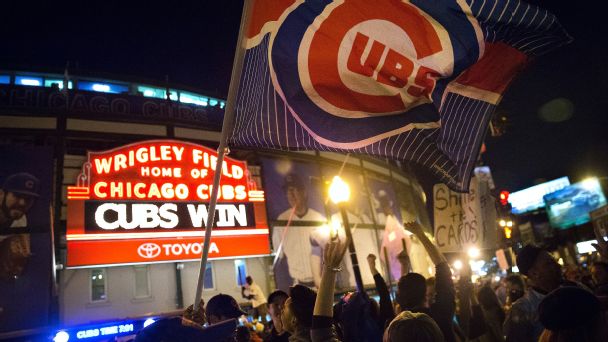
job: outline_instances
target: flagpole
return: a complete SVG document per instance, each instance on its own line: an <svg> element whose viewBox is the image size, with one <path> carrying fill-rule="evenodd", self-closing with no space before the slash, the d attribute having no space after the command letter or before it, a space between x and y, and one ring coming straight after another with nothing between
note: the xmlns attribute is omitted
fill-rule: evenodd
<svg viewBox="0 0 608 342"><path fill-rule="evenodd" d="M224 157L228 150L228 146L227 141L230 134L232 134L235 112L235 103L238 90L245 52L244 43L244 35L248 25L252 8L255 0L245 0L242 13L233 66L228 94L224 114L221 137L219 142L218 151L218 156L216 164L213 184L208 211L208 216L206 224L204 245L200 263L198 279L193 307L193 313L198 310L201 299L204 282L206 264L207 262L211 235L213 224L215 220L215 210Z"/></svg>

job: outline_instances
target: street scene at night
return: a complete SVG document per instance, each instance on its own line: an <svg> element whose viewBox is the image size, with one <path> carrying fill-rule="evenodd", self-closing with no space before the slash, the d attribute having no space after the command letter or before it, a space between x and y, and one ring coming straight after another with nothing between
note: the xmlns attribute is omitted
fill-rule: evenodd
<svg viewBox="0 0 608 342"><path fill-rule="evenodd" d="M447 341L451 342L608 341L608 139L604 129L608 126L608 74L602 12L586 5L563 1L517 0L299 0L240 0L220 2L51 2L26 0L4 4L0 65L0 341L146 341Z"/></svg>

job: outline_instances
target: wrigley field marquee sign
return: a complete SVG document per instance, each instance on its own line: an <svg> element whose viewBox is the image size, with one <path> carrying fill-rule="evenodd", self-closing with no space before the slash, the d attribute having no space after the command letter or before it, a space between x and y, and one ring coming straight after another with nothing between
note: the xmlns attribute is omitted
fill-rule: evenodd
<svg viewBox="0 0 608 342"><path fill-rule="evenodd" d="M208 148L190 143L167 140L157 140L133 144L102 152L89 152L88 159L77 179L77 185L68 187L67 247L67 266L71 267L195 260L199 259L202 252L204 230L209 215L208 208L217 158L217 153ZM264 192L256 189L255 183L249 180L246 163L226 158L221 169L216 172L222 172L209 255L210 259L270 254L266 216Z"/></svg>

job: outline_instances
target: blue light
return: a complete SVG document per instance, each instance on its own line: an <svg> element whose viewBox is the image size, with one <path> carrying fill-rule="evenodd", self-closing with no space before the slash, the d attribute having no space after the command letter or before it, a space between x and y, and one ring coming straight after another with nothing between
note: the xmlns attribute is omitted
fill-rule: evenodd
<svg viewBox="0 0 608 342"><path fill-rule="evenodd" d="M85 81L81 81L78 83L78 87L80 90L93 91L107 93L123 93L128 92L129 89L127 85L124 85L112 83L93 82Z"/></svg>
<svg viewBox="0 0 608 342"><path fill-rule="evenodd" d="M0 84L10 84L10 76L8 75L0 75Z"/></svg>
<svg viewBox="0 0 608 342"><path fill-rule="evenodd" d="M69 341L70 336L69 335L67 332L63 331L58 331L53 339L54 342L65 342Z"/></svg>
<svg viewBox="0 0 608 342"><path fill-rule="evenodd" d="M19 85L30 86L41 86L43 82L42 78L40 77L20 76L16 76L15 79L15 84Z"/></svg>
<svg viewBox="0 0 608 342"><path fill-rule="evenodd" d="M154 323L155 323L155 320L153 318L149 318L144 321L143 326L144 328Z"/></svg>

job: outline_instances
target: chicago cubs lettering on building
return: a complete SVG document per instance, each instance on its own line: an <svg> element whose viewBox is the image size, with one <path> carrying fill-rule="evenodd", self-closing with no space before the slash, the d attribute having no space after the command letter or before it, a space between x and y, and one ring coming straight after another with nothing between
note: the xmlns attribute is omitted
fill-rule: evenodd
<svg viewBox="0 0 608 342"><path fill-rule="evenodd" d="M362 153L415 162L427 168L452 189L462 192L468 191L470 178L490 119L508 84L530 59L568 42L570 38L553 15L545 10L517 0L442 0L438 1L348 0L256 0L243 45L246 49L240 81L235 124L229 143L236 146L298 150L318 150Z"/></svg>
<svg viewBox="0 0 608 342"><path fill-rule="evenodd" d="M203 229L209 216L208 203L215 172L222 172L222 180L219 186L219 195L210 250L210 258L216 258L266 254L270 253L263 191L256 189L255 183L249 180L246 163L227 158L219 171L214 170L217 156L215 152L205 147L188 143L166 140L160 140L133 144L102 152L89 152L88 159L76 181L77 185L68 187L68 218L67 223L68 267L82 267L100 265L199 259L202 249Z"/></svg>

